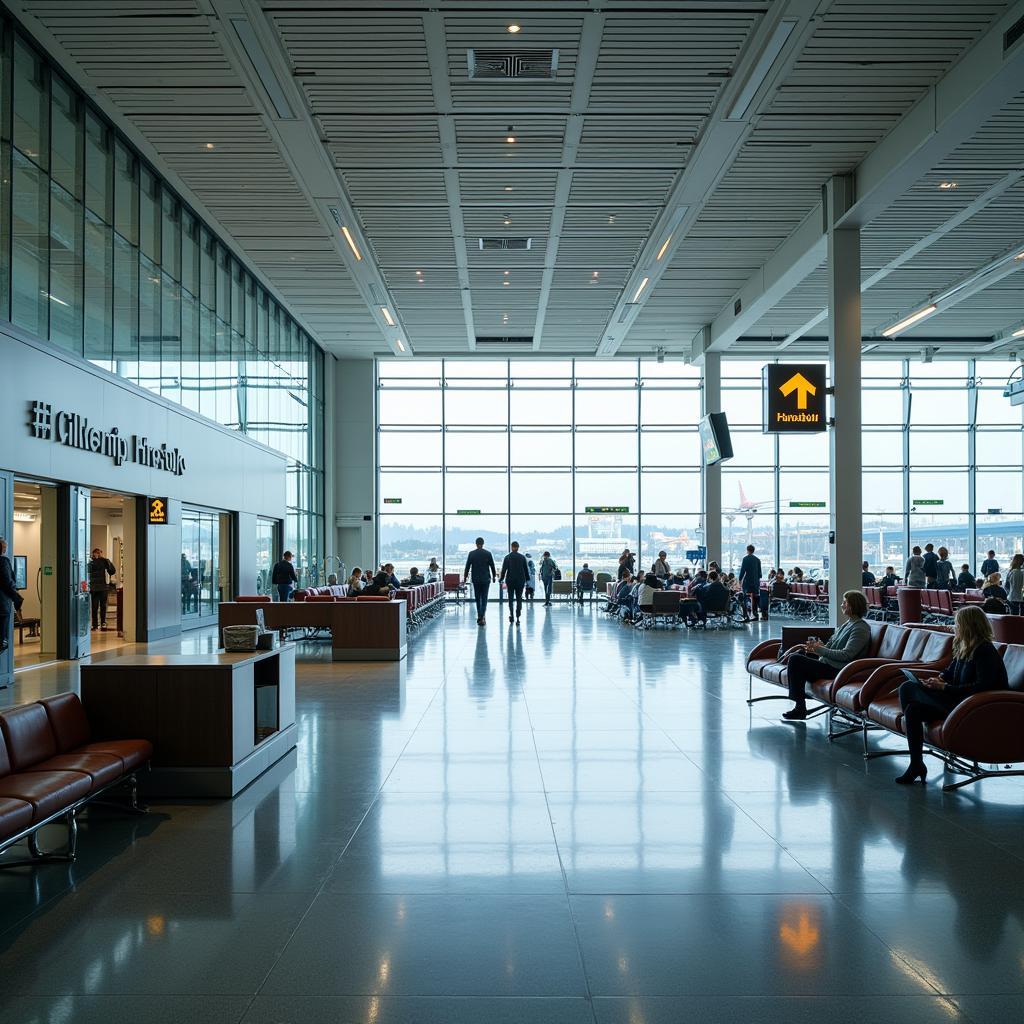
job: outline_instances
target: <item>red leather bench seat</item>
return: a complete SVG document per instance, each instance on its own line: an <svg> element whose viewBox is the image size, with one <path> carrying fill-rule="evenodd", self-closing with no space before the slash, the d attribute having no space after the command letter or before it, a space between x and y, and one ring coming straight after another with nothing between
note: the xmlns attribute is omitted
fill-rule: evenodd
<svg viewBox="0 0 1024 1024"><path fill-rule="evenodd" d="M125 773L129 773L145 765L153 755L152 743L143 739L93 740L85 709L77 695L73 693L64 693L39 701L38 706L42 707L48 719L55 738L58 753L64 755L103 755L119 759L123 765Z"/></svg>

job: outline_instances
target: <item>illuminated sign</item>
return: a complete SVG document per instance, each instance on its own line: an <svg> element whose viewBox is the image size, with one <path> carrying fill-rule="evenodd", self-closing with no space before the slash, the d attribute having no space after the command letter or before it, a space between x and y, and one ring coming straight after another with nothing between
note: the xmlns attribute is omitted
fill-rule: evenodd
<svg viewBox="0 0 1024 1024"><path fill-rule="evenodd" d="M470 515L479 516L482 512L478 509L457 509L457 515Z"/></svg>
<svg viewBox="0 0 1024 1024"><path fill-rule="evenodd" d="M149 525L166 525L168 522L168 497L149 497L147 505L147 515Z"/></svg>
<svg viewBox="0 0 1024 1024"><path fill-rule="evenodd" d="M588 514L629 514L629 506L586 506L585 511Z"/></svg>
<svg viewBox="0 0 1024 1024"><path fill-rule="evenodd" d="M769 364L762 369L763 403L763 433L802 433L821 432L826 429L826 364Z"/></svg>
<svg viewBox="0 0 1024 1024"><path fill-rule="evenodd" d="M401 504L403 499L399 498L384 498L383 501L384 504Z"/></svg>
<svg viewBox="0 0 1024 1024"><path fill-rule="evenodd" d="M789 501L789 508L826 508L826 502L824 501Z"/></svg>
<svg viewBox="0 0 1024 1024"><path fill-rule="evenodd" d="M165 443L151 444L148 436L121 434L118 426L105 430L91 425L87 417L75 412L57 411L49 403L32 400L29 404L29 429L33 437L108 457L119 467L129 461L148 468L166 471L181 477L186 469L186 461L177 448L169 449Z"/></svg>

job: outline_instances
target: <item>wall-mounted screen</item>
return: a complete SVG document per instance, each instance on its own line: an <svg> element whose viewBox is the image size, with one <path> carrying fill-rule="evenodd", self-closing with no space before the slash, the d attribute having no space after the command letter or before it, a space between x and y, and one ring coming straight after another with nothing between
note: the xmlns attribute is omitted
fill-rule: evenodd
<svg viewBox="0 0 1024 1024"><path fill-rule="evenodd" d="M13 558L14 563L15 585L17 590L27 590L27 556L23 555L15 555Z"/></svg>
<svg viewBox="0 0 1024 1024"><path fill-rule="evenodd" d="M705 465L713 465L729 459L733 457L733 450L726 415L722 412L706 414L699 422L699 431L703 456Z"/></svg>

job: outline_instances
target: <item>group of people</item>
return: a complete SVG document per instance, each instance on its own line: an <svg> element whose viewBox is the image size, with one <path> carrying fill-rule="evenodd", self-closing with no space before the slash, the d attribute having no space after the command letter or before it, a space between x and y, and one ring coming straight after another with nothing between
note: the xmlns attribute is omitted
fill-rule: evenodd
<svg viewBox="0 0 1024 1024"><path fill-rule="evenodd" d="M914 546L905 566L904 585L917 588L940 589L963 592L969 589L981 589L985 600L984 611L1024 614L1024 553L1013 554L1004 580L994 550L989 550L978 574L972 573L969 564L964 563L956 575L947 550L943 545L937 549L929 542L924 547ZM889 566L885 577L877 585L892 586L899 582L894 573L894 567ZM876 580L865 561L863 565L864 585L876 585Z"/></svg>
<svg viewBox="0 0 1024 1024"><path fill-rule="evenodd" d="M469 552L464 568L463 583L470 582L473 588L477 615L477 625L486 625L486 611L491 583L498 582L506 587L509 604L509 623L519 625L524 597L531 603L534 598L538 574L543 586L544 606L551 606L553 582L562 575L549 551L544 551L538 568L532 555L521 553L518 541L511 542L509 553L504 557L499 575L493 556L484 546L484 538L477 537L474 549Z"/></svg>
<svg viewBox="0 0 1024 1024"><path fill-rule="evenodd" d="M738 574L723 572L717 562L711 560L707 568L691 572L689 568L672 571L665 551L661 551L648 572L638 574L632 571L636 561L633 553L626 549L619 558L619 576L615 590L606 608L638 628L645 628L648 621L642 613L653 605L653 594L658 589L670 589L681 591L679 618L688 625L706 624L709 612L724 612L747 621L763 616L767 620L767 604L763 602L761 592L762 567L753 545L749 545Z"/></svg>
<svg viewBox="0 0 1024 1024"><path fill-rule="evenodd" d="M904 719L910 757L910 767L894 781L902 785L926 781L927 769L924 760L924 731L928 722L944 718L962 701L976 693L1008 689L1006 666L993 644L992 626L984 610L979 605L965 605L956 614L954 626L953 660L943 671L910 678L899 686L899 698ZM871 641L870 629L866 621L867 603L862 591L848 591L843 596L842 612L845 620L827 640L812 638L786 652L788 689L795 706L781 717L789 722L807 719L806 688L809 683L822 678L835 678L845 665L866 655Z"/></svg>

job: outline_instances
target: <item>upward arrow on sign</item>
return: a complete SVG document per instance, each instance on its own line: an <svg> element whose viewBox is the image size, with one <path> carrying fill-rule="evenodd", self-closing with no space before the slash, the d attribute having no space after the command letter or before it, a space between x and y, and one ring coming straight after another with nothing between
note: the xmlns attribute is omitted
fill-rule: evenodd
<svg viewBox="0 0 1024 1024"><path fill-rule="evenodd" d="M799 372L780 386L779 390L784 397L789 397L795 390L797 393L797 408L804 411L807 407L807 397L816 395L816 387Z"/></svg>

